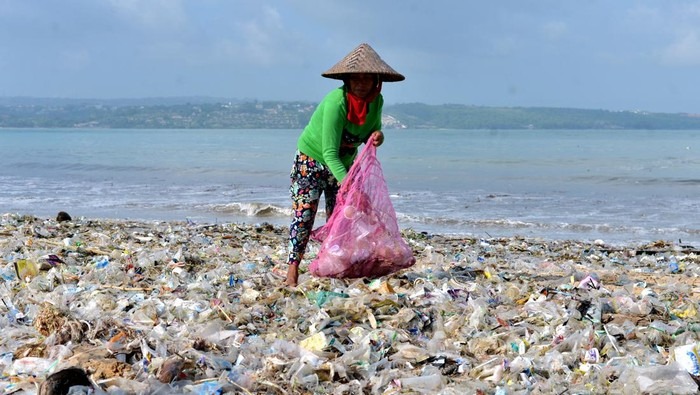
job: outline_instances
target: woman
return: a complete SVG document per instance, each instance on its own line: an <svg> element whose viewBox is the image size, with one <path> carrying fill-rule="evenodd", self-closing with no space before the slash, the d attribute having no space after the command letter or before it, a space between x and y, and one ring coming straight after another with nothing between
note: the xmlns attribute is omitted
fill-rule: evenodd
<svg viewBox="0 0 700 395"><path fill-rule="evenodd" d="M357 153L358 146L363 142L371 142L376 146L382 145L384 138L381 128L381 121L383 101L381 90L382 82L402 81L406 78L386 64L368 44L362 44L321 76L344 81L344 85L328 93L319 104L298 140L296 155L291 173L291 193L294 216L290 227L288 264L285 284L296 287L298 280L298 267L301 262L311 234L321 195L325 194L326 218L330 218L335 205L336 195Z"/></svg>

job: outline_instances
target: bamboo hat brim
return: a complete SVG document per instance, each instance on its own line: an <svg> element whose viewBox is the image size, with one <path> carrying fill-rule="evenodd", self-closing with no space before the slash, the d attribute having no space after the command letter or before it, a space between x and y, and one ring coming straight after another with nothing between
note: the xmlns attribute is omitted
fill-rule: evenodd
<svg viewBox="0 0 700 395"><path fill-rule="evenodd" d="M322 74L323 77L342 80L349 74L354 73L364 73L377 74L382 82L395 82L402 81L406 78L396 71L380 58L380 57L367 43L362 43L339 62Z"/></svg>

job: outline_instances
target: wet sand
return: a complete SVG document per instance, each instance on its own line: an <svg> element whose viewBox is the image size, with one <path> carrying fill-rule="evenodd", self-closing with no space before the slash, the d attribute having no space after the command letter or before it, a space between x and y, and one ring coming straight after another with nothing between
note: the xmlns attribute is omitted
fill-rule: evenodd
<svg viewBox="0 0 700 395"><path fill-rule="evenodd" d="M69 366L82 367L99 389L129 393L373 393L586 393L670 390L677 394L697 391L688 349L697 346L700 259L693 247L662 241L644 245L611 246L600 240L593 242L514 238L477 239L403 231L417 261L413 267L379 279L331 279L311 277L305 270L318 251L318 243L310 245L297 288L285 287L272 269L286 257L287 229L270 225L212 224L102 220L79 218L67 222L5 213L0 219L1 328L0 347L0 390L34 393L48 374Z"/></svg>

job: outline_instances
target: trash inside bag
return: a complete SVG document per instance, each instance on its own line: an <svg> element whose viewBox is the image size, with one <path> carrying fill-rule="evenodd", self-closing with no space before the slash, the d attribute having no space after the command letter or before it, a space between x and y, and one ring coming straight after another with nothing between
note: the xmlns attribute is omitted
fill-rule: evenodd
<svg viewBox="0 0 700 395"><path fill-rule="evenodd" d="M390 274L414 264L415 260L411 249L401 236L394 208L391 202L381 166L376 155L376 147L369 141L356 159L338 193L336 206L327 223L313 232L312 238L322 242L318 255L309 266L310 273L318 277L349 278L368 277L372 278Z"/></svg>

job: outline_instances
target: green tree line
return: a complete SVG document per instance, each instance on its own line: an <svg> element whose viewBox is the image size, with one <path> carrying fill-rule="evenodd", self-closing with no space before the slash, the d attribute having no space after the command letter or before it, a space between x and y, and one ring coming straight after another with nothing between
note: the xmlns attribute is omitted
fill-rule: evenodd
<svg viewBox="0 0 700 395"><path fill-rule="evenodd" d="M269 129L299 129L304 127L317 103L305 102L257 101L216 101L198 100L193 102L170 100L160 104L154 99L140 103L117 101L42 99L32 100L27 98L17 99L0 98L0 127L31 128L76 128L170 128L205 129L209 128L228 129L254 128ZM442 129L700 129L700 115L681 113L656 113L640 111L622 111L537 107L489 107L451 104L431 105L420 103L404 103L384 106L385 128Z"/></svg>
<svg viewBox="0 0 700 395"><path fill-rule="evenodd" d="M680 113L654 113L638 111L618 111L536 107L486 107L448 104L444 105L430 105L419 103L391 105L384 112L389 113L409 128L488 129L700 129L700 115Z"/></svg>

